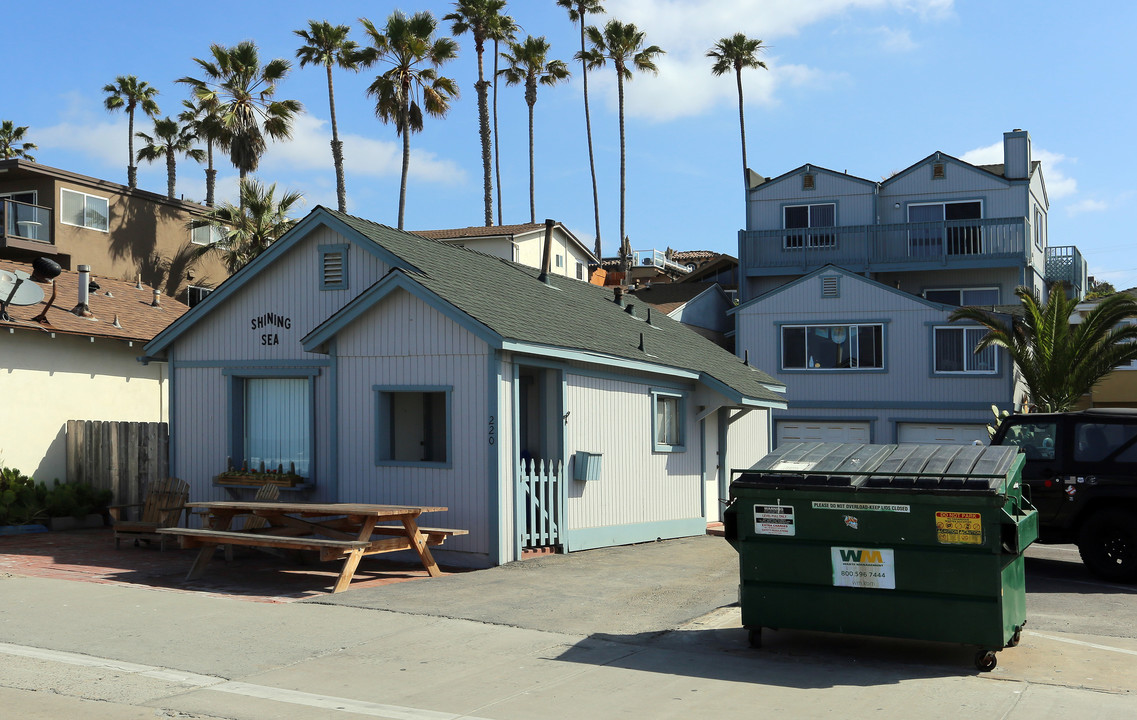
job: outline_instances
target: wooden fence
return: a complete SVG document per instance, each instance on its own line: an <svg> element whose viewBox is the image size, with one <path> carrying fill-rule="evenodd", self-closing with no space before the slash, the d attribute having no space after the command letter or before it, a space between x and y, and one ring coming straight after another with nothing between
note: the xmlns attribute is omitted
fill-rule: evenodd
<svg viewBox="0 0 1137 720"><path fill-rule="evenodd" d="M139 503L147 482L168 476L168 423L68 420L66 429L67 482L87 482L97 488L110 490L114 493L113 504Z"/></svg>

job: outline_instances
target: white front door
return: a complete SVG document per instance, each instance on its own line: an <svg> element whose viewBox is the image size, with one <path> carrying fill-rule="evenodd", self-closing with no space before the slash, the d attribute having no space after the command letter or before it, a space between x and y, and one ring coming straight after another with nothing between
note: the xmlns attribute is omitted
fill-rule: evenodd
<svg viewBox="0 0 1137 720"><path fill-rule="evenodd" d="M791 421L778 421L776 428L776 439L779 446L784 443L801 442L869 443L869 422Z"/></svg>

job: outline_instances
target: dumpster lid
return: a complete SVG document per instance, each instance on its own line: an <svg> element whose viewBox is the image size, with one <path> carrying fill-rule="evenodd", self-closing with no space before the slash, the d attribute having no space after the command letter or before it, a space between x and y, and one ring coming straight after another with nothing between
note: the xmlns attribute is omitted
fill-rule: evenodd
<svg viewBox="0 0 1137 720"><path fill-rule="evenodd" d="M779 447L748 469L733 471L737 478L733 484L742 487L845 487L954 490L993 493L1004 492L1019 449L1012 446L954 445L877 445L850 443L789 443Z"/></svg>

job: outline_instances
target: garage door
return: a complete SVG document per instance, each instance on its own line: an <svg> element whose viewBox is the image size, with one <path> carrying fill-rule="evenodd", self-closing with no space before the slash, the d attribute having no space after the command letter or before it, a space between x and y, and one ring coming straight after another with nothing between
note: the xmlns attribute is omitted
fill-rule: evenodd
<svg viewBox="0 0 1137 720"><path fill-rule="evenodd" d="M782 421L777 423L777 444L780 445L784 442L834 442L869 443L869 422L844 422Z"/></svg>
<svg viewBox="0 0 1137 720"><path fill-rule="evenodd" d="M903 443L936 444L970 444L977 440L986 445L990 439L985 425L974 424L898 423L898 442Z"/></svg>

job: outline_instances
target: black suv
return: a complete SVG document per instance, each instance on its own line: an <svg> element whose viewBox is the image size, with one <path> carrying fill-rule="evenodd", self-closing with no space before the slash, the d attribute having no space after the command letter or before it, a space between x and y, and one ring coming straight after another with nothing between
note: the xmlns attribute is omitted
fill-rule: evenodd
<svg viewBox="0 0 1137 720"><path fill-rule="evenodd" d="M1077 412L1013 415L1005 418L992 440L992 445L1017 445L1025 455L1024 481L1026 494L1039 511L1040 543L1076 543L1084 563L1093 573L1110 581L1137 582L1137 409L1092 409Z"/></svg>

